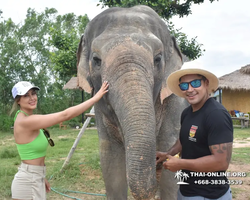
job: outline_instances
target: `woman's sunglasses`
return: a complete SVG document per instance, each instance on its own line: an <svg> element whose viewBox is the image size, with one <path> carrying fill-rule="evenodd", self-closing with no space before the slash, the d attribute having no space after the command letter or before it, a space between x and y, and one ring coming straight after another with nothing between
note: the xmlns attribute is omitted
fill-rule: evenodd
<svg viewBox="0 0 250 200"><path fill-rule="evenodd" d="M201 86L201 81L204 80L203 78L201 79L196 79L189 82L183 82L179 84L180 89L183 91L184 91L188 90L189 86L189 83L193 88L197 88Z"/></svg>
<svg viewBox="0 0 250 200"><path fill-rule="evenodd" d="M46 137L48 141L49 144L51 144L49 145L53 147L55 145L53 140L50 138L50 134L48 130L44 129L43 130L44 134Z"/></svg>

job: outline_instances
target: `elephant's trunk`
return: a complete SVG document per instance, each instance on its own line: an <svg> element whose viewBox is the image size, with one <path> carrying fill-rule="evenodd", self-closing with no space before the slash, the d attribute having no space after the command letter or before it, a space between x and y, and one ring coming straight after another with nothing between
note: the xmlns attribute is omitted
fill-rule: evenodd
<svg viewBox="0 0 250 200"><path fill-rule="evenodd" d="M156 188L156 178L155 155L156 147L155 124L155 117L152 93L152 86L146 77L145 73L145 69L142 65L125 63L123 67L119 65L120 69L125 69L121 76L112 83L112 87L117 89L111 90L109 95L116 96L111 101L121 126L124 137L124 143L126 154L126 170L128 183L131 192L135 199L142 200L150 199L154 195Z"/></svg>
<svg viewBox="0 0 250 200"><path fill-rule="evenodd" d="M126 156L127 170L127 176L128 184L130 188L132 194L137 200L141 200L150 199L154 195L156 188L156 180L155 157L156 144L155 139L154 121L147 113L143 113L138 116L138 121L131 121L136 118L131 117L131 120L127 120L127 129L124 130L125 134L127 135L125 139ZM135 108L135 112L132 112L128 115L138 115Z"/></svg>

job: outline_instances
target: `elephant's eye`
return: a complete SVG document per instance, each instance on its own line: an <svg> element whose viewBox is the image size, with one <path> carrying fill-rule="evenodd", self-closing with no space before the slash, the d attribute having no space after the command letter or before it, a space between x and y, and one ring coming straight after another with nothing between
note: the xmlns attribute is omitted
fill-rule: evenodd
<svg viewBox="0 0 250 200"><path fill-rule="evenodd" d="M157 66L161 63L162 58L162 54L159 54L155 56L154 61L154 65Z"/></svg>
<svg viewBox="0 0 250 200"><path fill-rule="evenodd" d="M96 66L101 66L101 59L99 59L96 55L95 57L94 55L93 60Z"/></svg>

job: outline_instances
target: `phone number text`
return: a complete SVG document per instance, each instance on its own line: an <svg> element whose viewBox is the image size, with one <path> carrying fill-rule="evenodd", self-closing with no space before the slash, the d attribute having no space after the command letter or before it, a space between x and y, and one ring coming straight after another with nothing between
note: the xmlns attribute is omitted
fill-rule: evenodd
<svg viewBox="0 0 250 200"><path fill-rule="evenodd" d="M194 181L195 184L202 185L209 185L207 184L216 185L222 185L226 184L233 185L242 185L243 183L243 181L241 180L198 180Z"/></svg>

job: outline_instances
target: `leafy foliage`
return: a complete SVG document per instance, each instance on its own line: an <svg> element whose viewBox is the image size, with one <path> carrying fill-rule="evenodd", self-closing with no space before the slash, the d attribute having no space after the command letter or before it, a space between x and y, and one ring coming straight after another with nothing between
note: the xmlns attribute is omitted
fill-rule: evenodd
<svg viewBox="0 0 250 200"><path fill-rule="evenodd" d="M5 114L1 114L0 117L0 130L3 131L9 131L12 126L13 128L14 123L13 118L12 118L9 116Z"/></svg>
<svg viewBox="0 0 250 200"><path fill-rule="evenodd" d="M50 58L53 64L53 71L59 75L57 78L65 80L69 80L73 76L77 75L77 70L76 65L77 61L76 56L76 52L80 39L81 34L84 32L84 29L89 21L87 15L83 16L76 17L74 14L70 13L63 16L59 16L56 18L56 22L54 26L50 29L50 33L51 37L49 41L51 45L55 47L55 51L51 52ZM76 26L79 29L75 29Z"/></svg>
<svg viewBox="0 0 250 200"><path fill-rule="evenodd" d="M203 45L198 43L196 40L197 36L195 38L191 38L191 40L189 40L187 35L179 30L182 30L180 29L175 29L175 28L172 22L169 22L168 25L169 28L171 33L176 39L179 46L183 54L189 57L189 59L193 60L198 58L203 55L202 53L206 50L202 49L202 47Z"/></svg>
<svg viewBox="0 0 250 200"><path fill-rule="evenodd" d="M71 77L76 75L76 53L79 40L89 20L87 16L77 16L72 13L61 15L57 15L57 10L53 8L50 9L46 8L44 12L38 14L34 9L28 8L26 18L22 23L16 24L10 19L6 20L2 19L2 10L0 13L0 91L1 95L0 102L0 115L1 123L6 124L0 127L3 130L8 129L14 124L7 122L7 115L11 108L13 101L11 90L14 84L23 80L29 81L40 87L38 95L38 108L36 112L46 114L46 113L57 112L71 106L78 104L82 101L81 92L77 90L75 91L63 90L62 88ZM79 116L79 123L83 120ZM87 95L85 99L90 98Z"/></svg>

